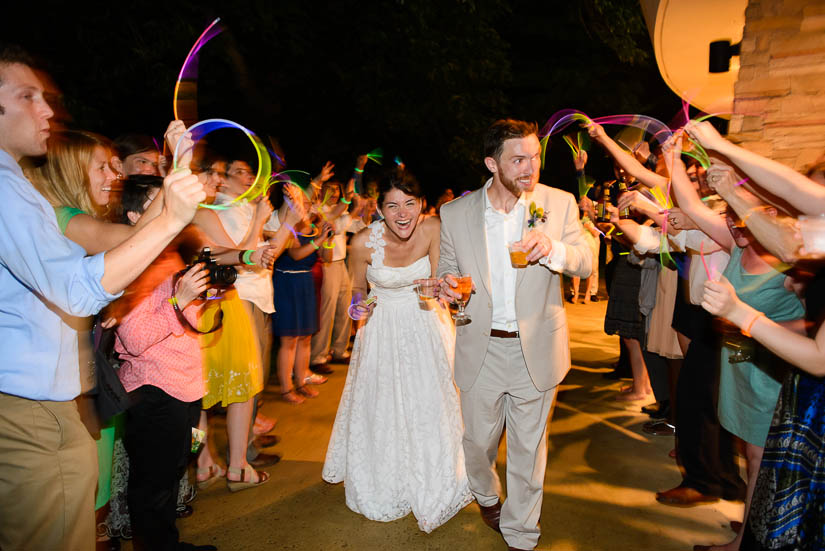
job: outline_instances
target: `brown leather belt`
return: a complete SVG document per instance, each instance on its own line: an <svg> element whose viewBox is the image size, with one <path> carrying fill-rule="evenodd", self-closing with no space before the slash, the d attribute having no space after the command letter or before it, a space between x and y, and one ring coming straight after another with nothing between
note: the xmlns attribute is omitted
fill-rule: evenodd
<svg viewBox="0 0 825 551"><path fill-rule="evenodd" d="M496 329L491 329L490 334L491 337L504 338L519 338L519 331L512 332Z"/></svg>

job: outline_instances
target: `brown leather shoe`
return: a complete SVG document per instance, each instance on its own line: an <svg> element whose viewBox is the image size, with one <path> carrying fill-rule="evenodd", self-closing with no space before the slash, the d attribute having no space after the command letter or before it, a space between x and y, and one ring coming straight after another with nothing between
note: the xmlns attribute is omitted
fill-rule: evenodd
<svg viewBox="0 0 825 551"><path fill-rule="evenodd" d="M690 507L702 504L713 503L719 501L718 497L704 494L694 489L687 486L678 486L674 488L666 491L656 493L656 497L657 501L663 504L674 506L686 507Z"/></svg>
<svg viewBox="0 0 825 551"><path fill-rule="evenodd" d="M271 466L277 463L281 460L281 456L276 454L259 453L255 459L248 461L249 465L256 469L259 469Z"/></svg>
<svg viewBox="0 0 825 551"><path fill-rule="evenodd" d="M280 438L276 435L270 435L268 434L255 437L253 443L258 449L262 449L270 447L275 445L280 442Z"/></svg>
<svg viewBox="0 0 825 551"><path fill-rule="evenodd" d="M663 420L658 421L650 421L645 423L642 428L643 432L655 436L671 436L675 435L675 426Z"/></svg>
<svg viewBox="0 0 825 551"><path fill-rule="evenodd" d="M500 501L492 506L487 507L479 505L483 522L497 532L502 533L499 526L500 518L500 514L502 506Z"/></svg>

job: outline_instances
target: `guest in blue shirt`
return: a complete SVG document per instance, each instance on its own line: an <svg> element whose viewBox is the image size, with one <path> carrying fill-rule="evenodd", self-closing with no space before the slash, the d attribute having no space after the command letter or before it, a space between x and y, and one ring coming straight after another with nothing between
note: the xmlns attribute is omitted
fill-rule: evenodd
<svg viewBox="0 0 825 551"><path fill-rule="evenodd" d="M96 450L92 439L80 421L74 400L80 389L76 333L62 320L66 315L87 316L95 314L132 282L193 217L197 204L205 198L201 183L186 169L166 178L163 213L116 249L87 258L83 249L61 235L53 208L26 179L18 163L23 157L45 155L52 111L43 96L43 87L24 52L17 47L0 45L0 265L0 491L0 547L4 549L93 549L95 539L93 502L97 471Z"/></svg>

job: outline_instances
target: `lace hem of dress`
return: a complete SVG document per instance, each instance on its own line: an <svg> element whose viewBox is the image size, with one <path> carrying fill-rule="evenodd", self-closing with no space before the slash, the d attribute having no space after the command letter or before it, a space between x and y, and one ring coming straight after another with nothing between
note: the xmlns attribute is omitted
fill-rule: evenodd
<svg viewBox="0 0 825 551"><path fill-rule="evenodd" d="M368 240L365 244L365 247L373 249L371 256L372 264L375 267L383 266L384 252L384 247L387 242L383 239L384 231L384 224L382 220L371 223L371 229Z"/></svg>

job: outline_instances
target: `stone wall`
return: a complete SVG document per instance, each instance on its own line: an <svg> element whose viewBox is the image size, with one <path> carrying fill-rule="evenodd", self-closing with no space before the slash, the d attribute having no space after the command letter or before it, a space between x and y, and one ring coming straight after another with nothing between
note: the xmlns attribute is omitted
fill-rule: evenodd
<svg viewBox="0 0 825 551"><path fill-rule="evenodd" d="M801 170L825 153L825 0L750 0L746 13L746 21L741 49L739 74L735 88L734 111L730 121L729 138L756 152Z"/></svg>

